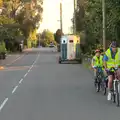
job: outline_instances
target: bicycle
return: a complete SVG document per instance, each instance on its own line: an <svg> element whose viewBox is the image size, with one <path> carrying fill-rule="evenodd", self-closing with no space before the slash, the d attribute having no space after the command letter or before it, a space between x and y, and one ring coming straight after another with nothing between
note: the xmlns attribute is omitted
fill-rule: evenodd
<svg viewBox="0 0 120 120"><path fill-rule="evenodd" d="M102 67L96 67L96 71L97 69L96 74L96 80L95 84L96 92L99 92L102 87L101 88L102 85L103 73Z"/></svg>
<svg viewBox="0 0 120 120"><path fill-rule="evenodd" d="M120 75L118 75L117 71L120 70L120 68L116 68L112 67L110 70L110 71L113 70L114 70L114 77L112 85L112 91L111 89L112 96L111 101L113 98L113 102L116 103L116 106L119 106L120 102L119 104L120 98L119 97L120 93L119 89L120 90L119 86L120 88L120 78L119 77Z"/></svg>
<svg viewBox="0 0 120 120"><path fill-rule="evenodd" d="M108 78L107 76L105 77L104 78L101 83L101 88L104 96L105 94L106 96L107 90Z"/></svg>

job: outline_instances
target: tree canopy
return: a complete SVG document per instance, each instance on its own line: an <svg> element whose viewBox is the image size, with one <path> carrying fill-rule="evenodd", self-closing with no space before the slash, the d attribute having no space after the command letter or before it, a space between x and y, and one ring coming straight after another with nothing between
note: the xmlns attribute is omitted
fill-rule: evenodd
<svg viewBox="0 0 120 120"><path fill-rule="evenodd" d="M11 32L15 33L18 32L22 33L25 37L27 41L25 43L27 44L28 39L29 40L35 40L36 38L36 30L38 27L42 19L42 17L43 7L42 9L43 0L0 0L0 24L4 27L0 27L4 29L0 31L0 33L1 33L5 35L5 30L7 33ZM13 36L14 37L15 37L14 33ZM10 28L11 30L11 31L9 30Z"/></svg>
<svg viewBox="0 0 120 120"><path fill-rule="evenodd" d="M56 32L55 34L54 32L54 37L55 41L59 44L60 43L60 39L62 35L64 35L61 30L62 29L58 29Z"/></svg>
<svg viewBox="0 0 120 120"><path fill-rule="evenodd" d="M96 47L98 43L99 44L102 44L102 1L100 0L77 0L77 8L75 13L76 17L76 29L79 33L84 31L84 32L86 36L86 45L87 43L89 47ZM112 40L115 40L119 42L120 38L120 33L119 35L120 29L120 1L118 0L107 0L105 1L106 3L106 39L108 42Z"/></svg>
<svg viewBox="0 0 120 120"><path fill-rule="evenodd" d="M55 44L56 46L56 42L54 38L54 34L49 30L44 30L41 35L41 44L44 46L46 46L50 45L51 42Z"/></svg>

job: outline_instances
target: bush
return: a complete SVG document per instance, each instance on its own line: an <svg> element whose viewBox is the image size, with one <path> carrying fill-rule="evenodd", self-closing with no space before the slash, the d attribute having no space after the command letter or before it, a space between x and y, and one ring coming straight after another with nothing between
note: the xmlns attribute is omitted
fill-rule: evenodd
<svg viewBox="0 0 120 120"><path fill-rule="evenodd" d="M51 42L55 45L57 45L56 41L54 39L54 34L48 30L44 30L41 36L41 39L40 44L44 47L45 47L49 46Z"/></svg>
<svg viewBox="0 0 120 120"><path fill-rule="evenodd" d="M0 53L4 52L5 54L6 50L5 43L3 42L1 42L0 45Z"/></svg>

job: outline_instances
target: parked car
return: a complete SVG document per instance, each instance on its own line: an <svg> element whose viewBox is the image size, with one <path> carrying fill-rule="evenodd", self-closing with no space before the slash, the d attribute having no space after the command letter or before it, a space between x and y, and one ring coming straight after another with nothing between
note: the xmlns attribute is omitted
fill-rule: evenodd
<svg viewBox="0 0 120 120"><path fill-rule="evenodd" d="M54 45L55 44L51 42L49 46L51 48L57 47Z"/></svg>

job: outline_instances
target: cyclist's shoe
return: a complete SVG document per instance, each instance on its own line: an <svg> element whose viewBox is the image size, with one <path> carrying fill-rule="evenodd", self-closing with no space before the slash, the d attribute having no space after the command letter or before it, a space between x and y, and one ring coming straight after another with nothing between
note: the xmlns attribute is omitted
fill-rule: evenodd
<svg viewBox="0 0 120 120"><path fill-rule="evenodd" d="M111 93L112 92L108 92L107 100L110 101L112 96Z"/></svg>

